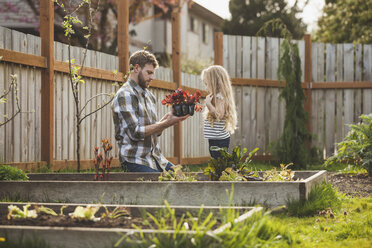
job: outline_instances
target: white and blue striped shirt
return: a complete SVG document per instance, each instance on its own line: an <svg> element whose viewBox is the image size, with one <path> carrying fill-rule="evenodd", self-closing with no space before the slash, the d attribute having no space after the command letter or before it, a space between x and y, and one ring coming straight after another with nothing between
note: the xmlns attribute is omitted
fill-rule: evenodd
<svg viewBox="0 0 372 248"><path fill-rule="evenodd" d="M204 121L204 137L207 139L221 140L230 137L230 133L226 131L225 126L225 119L223 119L219 121L215 120L212 127L212 125L211 122L206 119Z"/></svg>

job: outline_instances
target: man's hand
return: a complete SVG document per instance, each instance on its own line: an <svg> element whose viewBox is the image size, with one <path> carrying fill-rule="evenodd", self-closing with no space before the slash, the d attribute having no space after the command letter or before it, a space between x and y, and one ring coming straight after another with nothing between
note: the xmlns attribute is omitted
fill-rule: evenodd
<svg viewBox="0 0 372 248"><path fill-rule="evenodd" d="M178 117L174 115L173 114L172 112L168 112L161 120L160 122L164 121L167 125L167 127L169 127L175 125L175 124L185 120L190 116L189 114L185 116Z"/></svg>
<svg viewBox="0 0 372 248"><path fill-rule="evenodd" d="M163 130L180 122L188 118L190 115L183 116L179 117L175 116L170 112L163 116L163 117L160 121L154 124L145 126L145 136L153 135L155 134L159 136L162 132Z"/></svg>

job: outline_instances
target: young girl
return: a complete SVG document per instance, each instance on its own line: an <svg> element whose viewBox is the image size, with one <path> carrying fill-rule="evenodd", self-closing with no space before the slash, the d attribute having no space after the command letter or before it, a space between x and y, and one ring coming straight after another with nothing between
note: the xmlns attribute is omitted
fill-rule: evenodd
<svg viewBox="0 0 372 248"><path fill-rule="evenodd" d="M207 108L205 109L204 116L204 136L209 142L209 149L213 146L224 147L229 148L230 140L230 134L233 134L236 128L237 120L236 107L233 96L230 78L226 70L221 66L215 65L207 68L202 71L201 78L205 85L209 94L207 95L205 100ZM220 153L215 151L210 151L211 157L216 158L220 157Z"/></svg>

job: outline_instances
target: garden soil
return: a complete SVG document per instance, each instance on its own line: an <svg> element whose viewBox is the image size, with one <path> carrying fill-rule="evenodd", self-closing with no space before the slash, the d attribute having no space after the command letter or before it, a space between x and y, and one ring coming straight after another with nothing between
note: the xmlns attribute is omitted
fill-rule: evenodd
<svg viewBox="0 0 372 248"><path fill-rule="evenodd" d="M356 197L372 197L372 177L368 177L367 174L348 174L336 172L328 172L328 182L335 186L340 193L344 193L349 196Z"/></svg>

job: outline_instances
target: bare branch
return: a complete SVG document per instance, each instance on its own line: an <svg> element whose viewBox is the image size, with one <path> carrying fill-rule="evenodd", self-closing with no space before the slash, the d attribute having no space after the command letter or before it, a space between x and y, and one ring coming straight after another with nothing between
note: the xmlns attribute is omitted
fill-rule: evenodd
<svg viewBox="0 0 372 248"><path fill-rule="evenodd" d="M80 125L82 121L86 118L102 109L110 103L112 103L110 102L114 99L112 98L111 97L110 101L109 101L100 107L88 114L82 117L78 123L80 124L78 125Z"/></svg>
<svg viewBox="0 0 372 248"><path fill-rule="evenodd" d="M102 93L98 94L92 97L86 101L84 106L82 107L80 111L82 112L86 107L88 103L94 99L99 97L100 96L111 96L110 94L106 93Z"/></svg>

